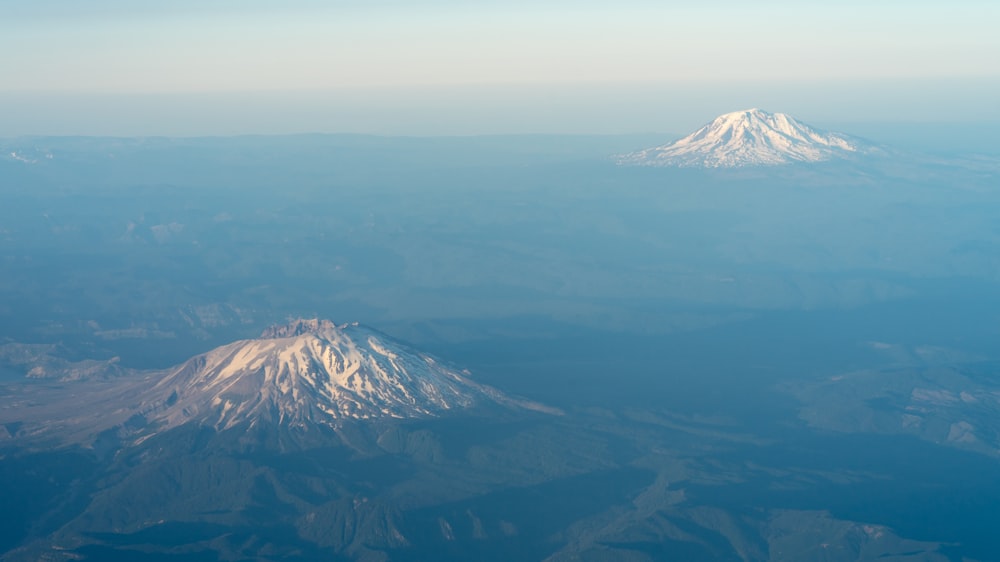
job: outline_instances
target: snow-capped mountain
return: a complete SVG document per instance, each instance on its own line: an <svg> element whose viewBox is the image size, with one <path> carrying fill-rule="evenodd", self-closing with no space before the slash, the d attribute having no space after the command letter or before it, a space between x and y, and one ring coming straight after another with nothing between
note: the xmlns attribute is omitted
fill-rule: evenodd
<svg viewBox="0 0 1000 562"><path fill-rule="evenodd" d="M262 420L284 424L333 423L340 419L403 418L427 416L441 411L469 407L481 402L513 402L496 390L469 380L467 372L459 372L424 354L411 350L375 331L356 324L337 325L326 320L298 320L287 325L270 328L258 339L238 341L194 358L168 372L143 398L147 409L146 420L174 426L196 418L223 429L245 421L253 423Z"/></svg>
<svg viewBox="0 0 1000 562"><path fill-rule="evenodd" d="M0 406L0 424L16 423L16 435L59 435L71 441L85 441L106 430L115 429L133 443L191 421L221 430L240 425L284 427L337 426L348 420L431 417L447 411L492 404L509 408L556 412L539 404L512 398L491 387L470 380L468 371L459 371L371 329L355 324L337 325L327 320L300 320L265 330L260 338L237 341L202 354L173 368L91 380L54 389L32 388L14 403Z"/></svg>
<svg viewBox="0 0 1000 562"><path fill-rule="evenodd" d="M0 160L4 160L26 164L37 164L41 161L54 159L52 152L42 147L30 146L16 146L0 145Z"/></svg>
<svg viewBox="0 0 1000 562"><path fill-rule="evenodd" d="M695 132L675 142L619 156L618 163L624 165L662 166L667 167L700 167L711 168L790 164L796 162L817 162L878 151L874 145L847 135L818 130L782 113L769 113L755 108L721 115Z"/></svg>

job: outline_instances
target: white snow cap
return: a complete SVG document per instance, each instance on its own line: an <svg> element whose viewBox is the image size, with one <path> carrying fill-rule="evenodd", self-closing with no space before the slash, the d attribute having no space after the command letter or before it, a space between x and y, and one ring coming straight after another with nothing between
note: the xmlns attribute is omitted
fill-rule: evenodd
<svg viewBox="0 0 1000 562"><path fill-rule="evenodd" d="M817 162L871 151L873 147L865 142L843 134L826 132L811 127L783 113L769 113L756 108L723 114L695 132L675 142L623 155L618 158L618 164L627 165L717 168L786 164L797 162Z"/></svg>
<svg viewBox="0 0 1000 562"><path fill-rule="evenodd" d="M532 408L532 403L511 399L491 387L472 381L466 372L449 367L378 332L355 323L339 325L326 320L300 319L284 325L267 328L259 339L237 341L196 357L170 370L143 396L147 419L158 421L170 428L195 418L224 429L245 421L260 421L296 425L320 424L333 425L343 419L407 418L431 416L443 411L486 403Z"/></svg>

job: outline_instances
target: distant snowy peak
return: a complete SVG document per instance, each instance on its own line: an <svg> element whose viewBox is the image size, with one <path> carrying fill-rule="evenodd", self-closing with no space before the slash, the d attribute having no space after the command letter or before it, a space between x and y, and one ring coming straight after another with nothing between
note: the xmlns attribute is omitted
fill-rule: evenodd
<svg viewBox="0 0 1000 562"><path fill-rule="evenodd" d="M650 166L722 168L788 164L798 162L817 162L877 151L875 146L844 134L820 131L782 113L769 113L755 108L722 115L693 133L675 142L623 155L618 158L618 164Z"/></svg>
<svg viewBox="0 0 1000 562"><path fill-rule="evenodd" d="M43 148L28 146L12 146L0 145L0 160L19 162L23 164L37 164L41 161L46 160L52 160L55 156L48 150Z"/></svg>
<svg viewBox="0 0 1000 562"><path fill-rule="evenodd" d="M432 416L444 411L465 408L485 403L532 408L532 404L516 401L489 387L470 380L467 373L445 366L430 356L415 351L375 331L356 324L337 325L326 320L297 320L286 325L268 328L259 339L238 341L196 357L169 371L142 397L143 417L161 427L172 427L194 420L220 428L227 428L245 422L252 424L260 422L302 426L312 424L334 425L345 419L408 418Z"/></svg>

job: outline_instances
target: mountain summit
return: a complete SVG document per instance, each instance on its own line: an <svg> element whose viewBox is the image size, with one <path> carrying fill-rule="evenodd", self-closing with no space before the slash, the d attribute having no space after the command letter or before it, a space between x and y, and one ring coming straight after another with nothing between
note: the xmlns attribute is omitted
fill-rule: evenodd
<svg viewBox="0 0 1000 562"><path fill-rule="evenodd" d="M817 162L871 152L875 146L847 135L822 131L811 127L783 113L769 113L755 108L721 115L695 132L673 143L646 149L620 156L617 163L625 165L720 168L788 164L796 162Z"/></svg>
<svg viewBox="0 0 1000 562"><path fill-rule="evenodd" d="M223 429L246 421L252 424L260 421L296 425L318 423L330 425L345 419L400 418L430 416L446 410L466 408L483 403L515 403L498 391L468 379L468 372L455 370L380 333L355 323L338 325L326 320L301 320L270 328L257 339L238 341L193 358L169 371L143 398L149 409L147 420L173 427L194 418Z"/></svg>
<svg viewBox="0 0 1000 562"><path fill-rule="evenodd" d="M300 320L266 329L259 338L236 341L194 357L175 367L67 384L53 389L50 393L19 402L15 412L0 405L0 429L14 422L12 435L59 434L72 441L84 441L108 429L135 443L164 431L190 423L222 430L234 427L337 427L350 420L396 419L430 417L449 411L492 405L520 410L557 411L536 403L512 398L489 386L473 381L467 371L452 368L383 334L355 323L338 325L326 320Z"/></svg>

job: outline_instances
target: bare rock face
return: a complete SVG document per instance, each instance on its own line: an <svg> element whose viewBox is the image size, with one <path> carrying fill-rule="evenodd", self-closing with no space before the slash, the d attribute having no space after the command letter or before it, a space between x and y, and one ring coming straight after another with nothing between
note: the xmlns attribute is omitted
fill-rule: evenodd
<svg viewBox="0 0 1000 562"><path fill-rule="evenodd" d="M337 330L338 326L330 320L322 319L296 319L287 324L270 326L262 332L260 339L272 339L293 337L309 333L318 333L333 330ZM343 325L341 328L358 327L357 323Z"/></svg>

